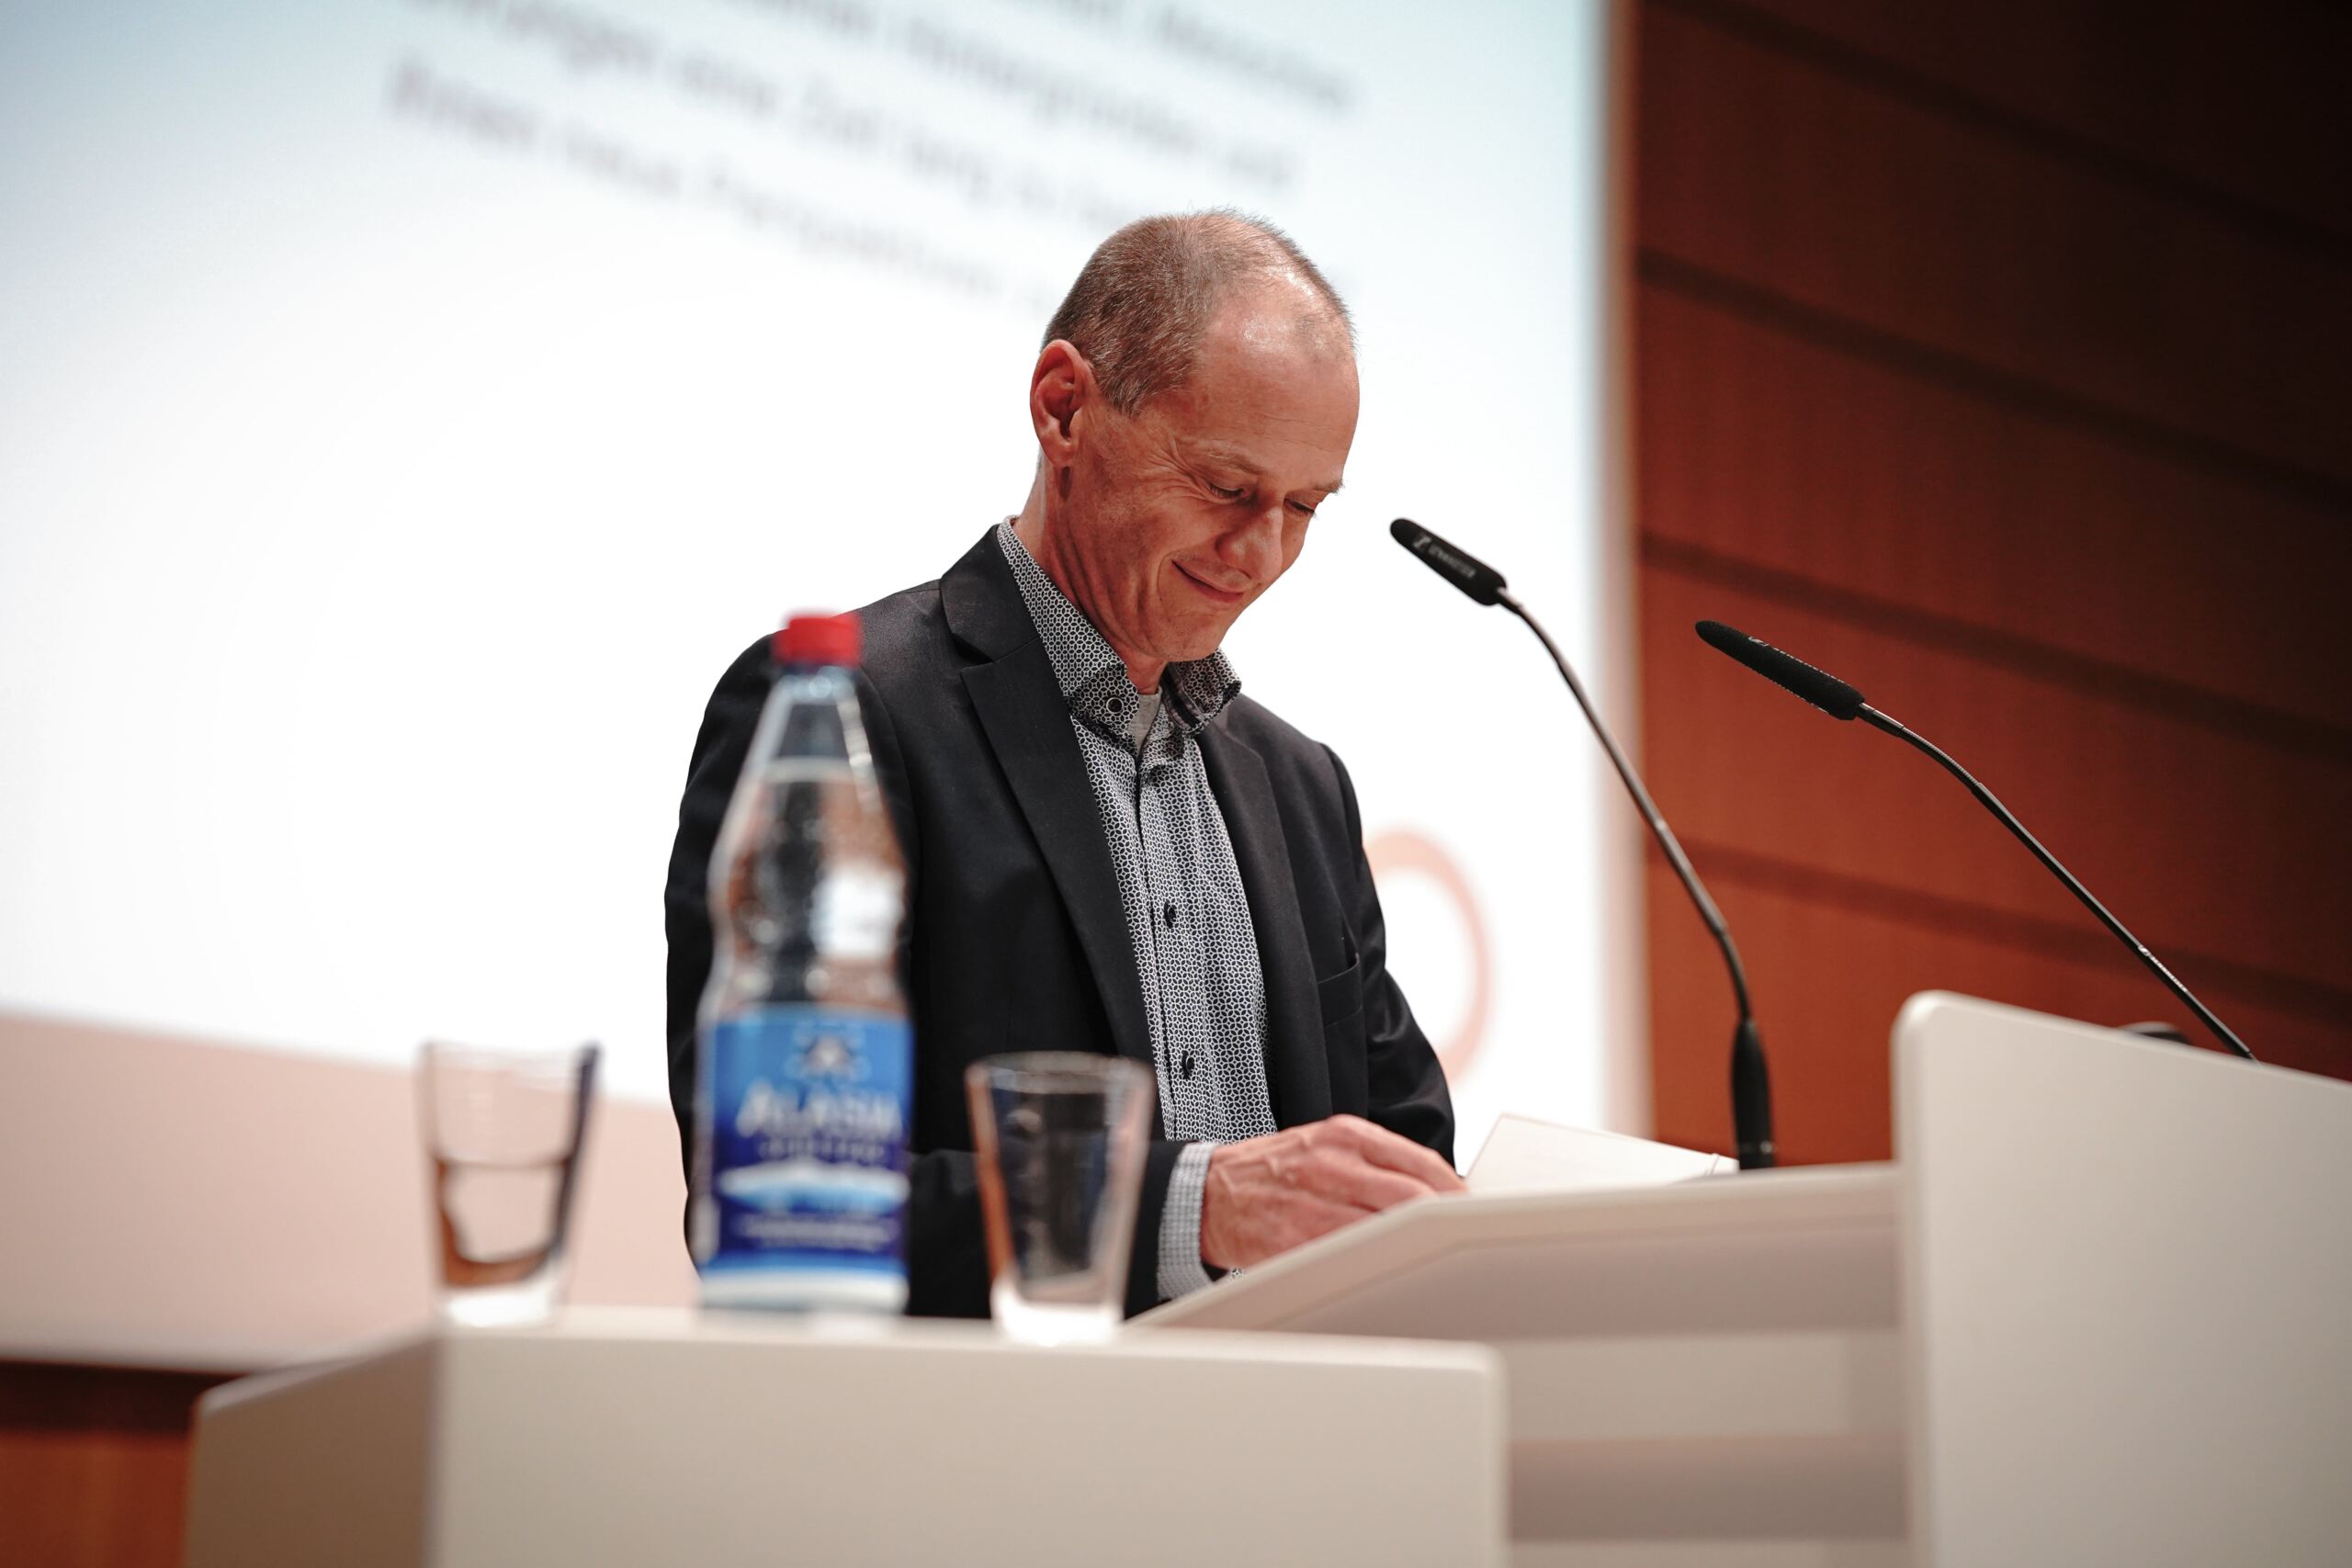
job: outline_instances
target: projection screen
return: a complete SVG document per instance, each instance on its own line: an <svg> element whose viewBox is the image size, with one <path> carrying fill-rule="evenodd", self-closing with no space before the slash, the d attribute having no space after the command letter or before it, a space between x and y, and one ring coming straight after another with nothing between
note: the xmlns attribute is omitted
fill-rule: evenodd
<svg viewBox="0 0 2352 1568"><path fill-rule="evenodd" d="M1411 515L1502 566L1604 697L1628 682L1623 545L1609 506L1606 6L1097 0L250 0L206 6L86 0L0 14L0 1100L37 1099L59 1023L295 1059L401 1068L426 1037L514 1044L600 1039L618 1103L663 1099L661 883L690 742L710 685L735 652L792 608L850 607L937 574L1027 491L1026 378L1046 320L1094 243L1135 215L1227 204L1278 221L1320 263L1355 312L1364 404L1345 491L1315 521L1304 557L1228 644L1246 689L1348 760L1389 917L1393 966L1450 1067L1466 1164L1498 1110L1640 1131L1645 1093L1630 821L1532 639L1448 590L1384 536L1392 516Z"/></svg>

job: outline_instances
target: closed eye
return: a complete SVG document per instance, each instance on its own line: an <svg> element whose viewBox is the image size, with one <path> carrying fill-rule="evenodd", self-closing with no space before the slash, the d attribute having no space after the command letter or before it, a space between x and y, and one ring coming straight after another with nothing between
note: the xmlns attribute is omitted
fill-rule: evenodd
<svg viewBox="0 0 2352 1568"><path fill-rule="evenodd" d="M1229 487L1210 483L1207 488L1219 499L1227 502L1237 502L1242 499L1247 492L1244 489L1237 487Z"/></svg>

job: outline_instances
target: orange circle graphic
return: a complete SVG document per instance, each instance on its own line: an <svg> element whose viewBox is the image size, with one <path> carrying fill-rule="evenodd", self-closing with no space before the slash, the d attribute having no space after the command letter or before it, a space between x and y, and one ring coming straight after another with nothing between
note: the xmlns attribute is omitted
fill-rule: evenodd
<svg viewBox="0 0 2352 1568"><path fill-rule="evenodd" d="M1478 902L1457 862L1431 838L1416 830L1391 829L1367 840L1364 850L1377 883L1396 875L1426 875L1445 896L1460 918L1471 953L1471 998L1461 1021L1448 1038L1434 1046L1449 1081L1456 1081L1466 1072L1485 1043L1492 990L1492 960L1487 930Z"/></svg>

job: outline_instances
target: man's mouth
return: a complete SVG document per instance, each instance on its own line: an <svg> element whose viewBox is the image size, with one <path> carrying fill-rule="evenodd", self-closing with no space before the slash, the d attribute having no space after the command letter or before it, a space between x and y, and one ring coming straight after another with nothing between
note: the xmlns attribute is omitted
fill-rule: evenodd
<svg viewBox="0 0 2352 1568"><path fill-rule="evenodd" d="M1171 562L1182 575L1205 597L1213 603L1222 605L1239 604L1246 597L1246 591L1223 589L1208 581L1179 561Z"/></svg>

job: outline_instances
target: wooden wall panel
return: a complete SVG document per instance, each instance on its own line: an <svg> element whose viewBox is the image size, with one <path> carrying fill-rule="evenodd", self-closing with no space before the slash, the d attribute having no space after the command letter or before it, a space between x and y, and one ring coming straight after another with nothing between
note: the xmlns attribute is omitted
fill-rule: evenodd
<svg viewBox="0 0 2352 1568"><path fill-rule="evenodd" d="M1786 867L1750 867L1702 843L1687 846L1733 927L1748 970L1774 1088L1777 1134L1784 1164L1824 1163L1891 1157L1889 1044L1892 1024L1905 999L1924 989L1950 989L2059 1015L2117 1024L2153 1019L2187 1022L2175 1004L2103 931L2089 932L2104 948L2065 939L2037 944L2037 928L1982 921L1968 911L1840 888ZM1718 954L1661 862L1654 858L1648 880L1648 938L1657 966L1675 979L1654 992L1652 1030L1657 1059L1657 1136L1687 1146L1729 1150L1731 1138L1727 1079L1732 1009ZM2302 1070L2352 1076L2340 1027L2246 1000L2215 985L2199 992L2271 1062ZM2192 1129L2151 1129L2152 1136L2194 1136Z"/></svg>
<svg viewBox="0 0 2352 1568"><path fill-rule="evenodd" d="M1652 784L1728 914L1748 959L1774 1067L1784 1158L1873 1158L1888 1153L1887 1032L1905 996L1940 987L2103 1021L2185 1018L2182 1010L1943 773L1894 739L1819 716L1696 642L1690 621L1723 618L1834 670L1966 761L2271 1062L2352 1077L2352 627L2341 607L2352 570L2352 24L2276 6L2005 0L1973 7L1881 6L1852 0L1641 0L1636 76L1635 493L1645 750ZM1654 862L1648 918L1657 1129L1672 1141L1728 1148L1725 981L1700 927Z"/></svg>
<svg viewBox="0 0 2352 1568"><path fill-rule="evenodd" d="M2068 152L2099 171L2223 209L2229 217L2320 246L2352 240L2352 146L2342 135L2343 62L2352 54L2352 11L2336 5L2228 0L1973 0L1966 6L1860 0L1669 0L1670 8L1749 37L1781 43L1834 73L1932 103L2011 140Z"/></svg>
<svg viewBox="0 0 2352 1568"><path fill-rule="evenodd" d="M213 1375L0 1362L0 1563L54 1568L175 1568L180 1560L190 1427L196 1399L222 1379Z"/></svg>
<svg viewBox="0 0 2352 1568"><path fill-rule="evenodd" d="M2198 955L2328 982L2352 1028L2352 987L2343 934L2352 928L2352 840L2341 825L2352 791L2352 762L2315 762L2060 684L1862 629L1773 596L1742 592L1653 565L1643 571L1641 655L1646 679L1688 694L1704 722L1662 721L1645 729L1650 784L1686 837L1768 852L1786 861L1965 901L2025 919L2066 920L2080 906L1947 774L1890 736L1828 718L1701 644L1689 628L1702 616L1724 620L1854 682L1875 705L1943 746L1980 778L2132 928L2194 987Z"/></svg>
<svg viewBox="0 0 2352 1568"><path fill-rule="evenodd" d="M1651 260L1790 301L2030 382L2050 399L2148 423L2221 468L2337 504L2352 495L2352 447L2340 417L2352 386L2352 290L2341 264L1984 132L1939 110L1842 79L1808 62L1654 5L1643 12L1641 76L1646 103L1680 106L1676 112L1642 111L1637 158L1638 232Z"/></svg>
<svg viewBox="0 0 2352 1568"><path fill-rule="evenodd" d="M1640 291L1636 328L1644 354L1636 428L1676 435L1641 443L1637 479L1652 556L1693 574L1726 571L1843 611L1955 651L2099 686L2114 696L2319 754L2352 758L2352 684L2344 667L2343 604L2352 576L2352 529L2341 516L1907 370L1809 340L1662 285Z"/></svg>

